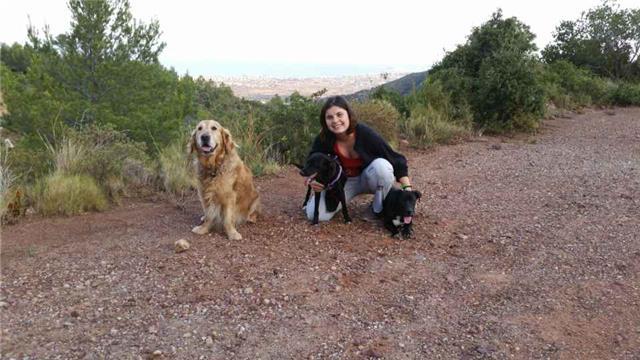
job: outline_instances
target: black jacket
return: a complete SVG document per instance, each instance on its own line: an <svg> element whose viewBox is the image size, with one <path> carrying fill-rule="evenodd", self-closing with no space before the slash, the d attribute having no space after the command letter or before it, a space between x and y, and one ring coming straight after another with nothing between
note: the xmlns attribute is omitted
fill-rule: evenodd
<svg viewBox="0 0 640 360"><path fill-rule="evenodd" d="M371 162L377 158L383 158L387 160L392 164L394 171L394 175L397 180L408 175L407 159L402 154L396 153L381 136L371 128L359 122L355 128L356 134L354 149L363 161L363 169L367 167ZM321 140L320 135L316 136L311 149L310 153L321 152L335 155L334 146L336 139L334 133L328 132L325 141Z"/></svg>

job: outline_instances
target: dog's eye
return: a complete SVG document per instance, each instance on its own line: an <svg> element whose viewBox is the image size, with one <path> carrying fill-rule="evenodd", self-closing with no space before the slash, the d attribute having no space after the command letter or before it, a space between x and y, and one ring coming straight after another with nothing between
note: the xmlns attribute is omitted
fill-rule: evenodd
<svg viewBox="0 0 640 360"><path fill-rule="evenodd" d="M198 131L201 131L202 130L202 126L199 126L198 129Z"/></svg>
<svg viewBox="0 0 640 360"><path fill-rule="evenodd" d="M211 130L215 130L213 131L217 130L217 127L216 126L212 126L211 129Z"/></svg>

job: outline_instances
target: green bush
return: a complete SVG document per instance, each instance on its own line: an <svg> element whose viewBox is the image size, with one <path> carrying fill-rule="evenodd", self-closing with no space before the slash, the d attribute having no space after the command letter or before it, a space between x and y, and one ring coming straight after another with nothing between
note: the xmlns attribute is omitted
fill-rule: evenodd
<svg viewBox="0 0 640 360"><path fill-rule="evenodd" d="M272 174L281 169L279 164L282 160L282 156L277 152L275 147L267 144L267 134L259 131L256 126L253 115L250 114L242 126L235 126L231 131L235 141L238 145L237 151L244 162L251 170L254 175L258 176Z"/></svg>
<svg viewBox="0 0 640 360"><path fill-rule="evenodd" d="M472 99L472 106L476 123L483 128L492 132L499 132L517 130L534 130L537 126L537 122L525 121L515 121L522 118L530 119L534 117L541 119L544 114L544 91L534 69L533 62L520 54L510 51L500 51L487 58L482 64L476 80L474 95Z"/></svg>
<svg viewBox="0 0 640 360"><path fill-rule="evenodd" d="M67 175L59 173L55 173L37 181L33 189L32 198L36 211L41 214L46 216L51 215L73 215L88 211L102 211L108 208L108 202L102 190L96 183L94 179L85 175Z"/></svg>
<svg viewBox="0 0 640 360"><path fill-rule="evenodd" d="M450 71L453 69L448 69L443 71L438 72L437 76L431 77L421 84L420 88L409 96L409 102L411 105L411 113L416 109L422 109L426 107L430 107L445 115L448 121L455 121L466 127L472 126L473 116L470 106L467 99L463 93L468 85L465 81L465 78L455 71Z"/></svg>
<svg viewBox="0 0 640 360"><path fill-rule="evenodd" d="M41 138L34 134L28 136L24 136L14 143L14 147L8 154L7 163L17 177L16 181L23 184L32 184L38 178L40 178L51 172L53 165L53 154L47 148Z"/></svg>
<svg viewBox="0 0 640 360"><path fill-rule="evenodd" d="M449 144L460 140L469 135L470 131L468 126L452 120L446 112L438 109L430 105L412 108L410 116L404 125L404 131L411 145L419 147L428 147L437 144Z"/></svg>
<svg viewBox="0 0 640 360"><path fill-rule="evenodd" d="M640 106L640 83L636 84L626 83L620 83L611 93L611 102L617 105L628 106Z"/></svg>
<svg viewBox="0 0 640 360"><path fill-rule="evenodd" d="M268 144L275 144L271 150L276 152L285 163L303 163L307 156L313 140L320 131L319 117L321 105L312 97L306 97L296 92L286 99L275 96L267 104L263 119L261 119L265 133L265 139Z"/></svg>
<svg viewBox="0 0 640 360"><path fill-rule="evenodd" d="M70 131L69 140L76 147L82 150L82 156L70 169L66 170L57 165L55 170L70 174L83 174L91 176L102 186L111 199L115 200L126 192L127 185L132 184L136 186L146 180L123 175L125 164L132 165L134 161L140 164L148 163L149 159L144 150L144 144L131 141L124 133L116 130L110 126L99 127L95 126L89 126L77 131ZM59 148L59 152L56 158L65 157L60 155L65 153L65 142L63 142L63 146ZM142 176L149 176L144 174Z"/></svg>
<svg viewBox="0 0 640 360"><path fill-rule="evenodd" d="M382 100L387 101L392 104L402 117L407 118L410 114L410 110L405 97L398 92L394 90L388 88L384 86L378 86L371 94L370 99Z"/></svg>
<svg viewBox="0 0 640 360"><path fill-rule="evenodd" d="M398 143L397 133L401 115L391 103L385 100L373 100L361 103L355 102L352 105L355 115L359 122L362 122L370 126L378 132L393 147L397 147Z"/></svg>
<svg viewBox="0 0 640 360"><path fill-rule="evenodd" d="M607 104L612 86L608 81L596 76L588 70L579 68L565 60L560 60L547 65L542 65L540 74L545 90L546 97L553 102L555 106L562 109L575 110L582 107L594 105L602 106Z"/></svg>
<svg viewBox="0 0 640 360"><path fill-rule="evenodd" d="M456 50L446 55L444 59L431 70L430 74L435 80L439 80L450 97L454 106L453 110L462 112L454 117L464 117L465 102L469 104L476 124L484 129L497 132L518 129L522 126L534 125L529 121L515 121L523 118L542 117L544 110L544 93L535 69L535 35L530 32L529 27L513 17L504 19L499 9L489 21L474 29L464 45L458 46Z"/></svg>

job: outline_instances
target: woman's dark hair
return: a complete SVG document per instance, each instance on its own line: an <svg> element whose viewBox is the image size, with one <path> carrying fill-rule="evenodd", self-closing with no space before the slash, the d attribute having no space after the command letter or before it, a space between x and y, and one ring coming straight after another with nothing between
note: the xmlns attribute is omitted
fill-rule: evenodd
<svg viewBox="0 0 640 360"><path fill-rule="evenodd" d="M339 107L343 109L347 112L349 119L350 124L346 132L348 134L354 133L357 123L356 117L350 106L345 98L341 96L328 97L321 109L320 116L321 131L320 135L321 139L325 140L330 133L330 131L327 126L325 118L327 110L333 106Z"/></svg>

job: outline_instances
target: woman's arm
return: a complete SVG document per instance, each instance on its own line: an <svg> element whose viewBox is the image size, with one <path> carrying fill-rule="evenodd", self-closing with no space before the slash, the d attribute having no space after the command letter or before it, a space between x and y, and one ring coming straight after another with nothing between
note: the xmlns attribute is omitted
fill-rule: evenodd
<svg viewBox="0 0 640 360"><path fill-rule="evenodd" d="M408 176L404 176L400 178L399 181L403 190L412 190L411 182Z"/></svg>

